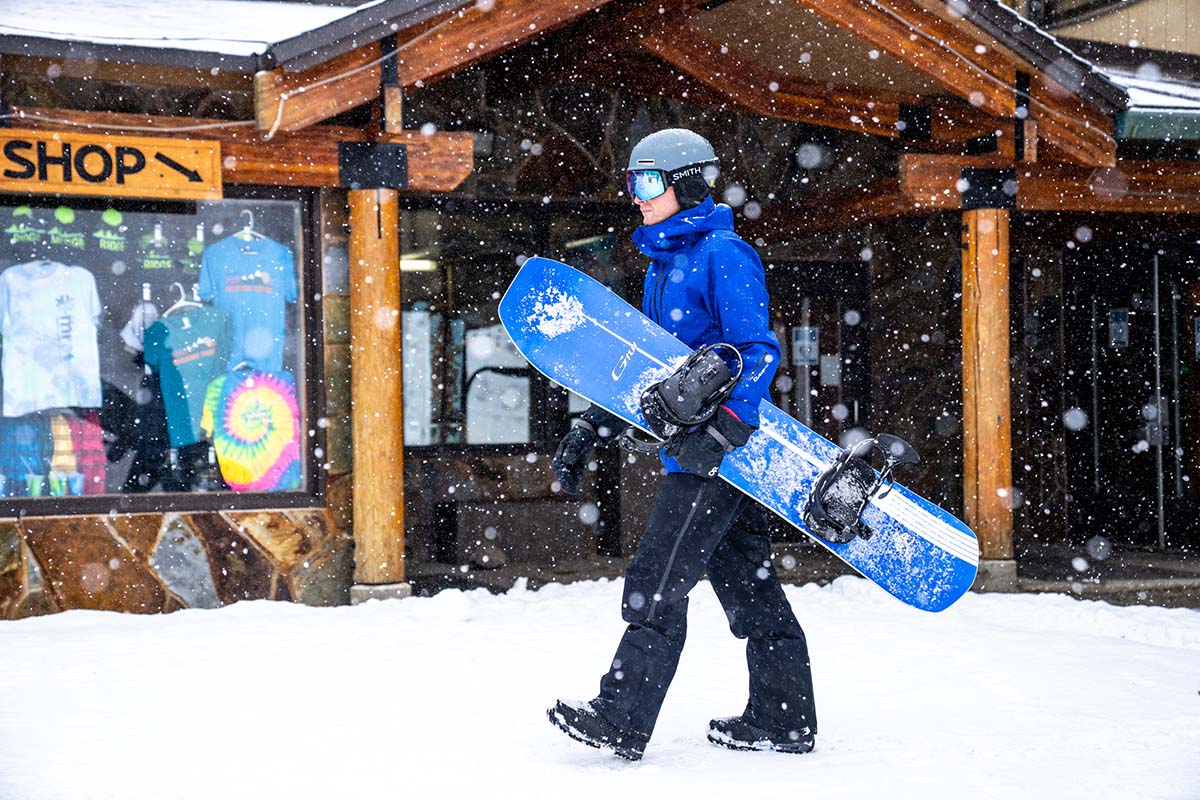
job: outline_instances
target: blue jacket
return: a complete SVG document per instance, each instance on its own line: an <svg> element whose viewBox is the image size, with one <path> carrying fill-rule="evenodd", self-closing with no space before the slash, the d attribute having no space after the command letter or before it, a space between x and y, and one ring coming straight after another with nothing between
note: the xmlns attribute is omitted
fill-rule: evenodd
<svg viewBox="0 0 1200 800"><path fill-rule="evenodd" d="M780 347L770 325L764 270L756 251L734 233L732 211L727 205L715 205L710 197L699 205L679 212L658 224L638 227L631 236L636 246L652 260L644 281L642 312L691 348L721 342L735 346L743 356L744 372L726 405L744 423L757 427L759 402L770 399L769 389L780 358ZM666 459L669 471L677 471L674 459Z"/></svg>

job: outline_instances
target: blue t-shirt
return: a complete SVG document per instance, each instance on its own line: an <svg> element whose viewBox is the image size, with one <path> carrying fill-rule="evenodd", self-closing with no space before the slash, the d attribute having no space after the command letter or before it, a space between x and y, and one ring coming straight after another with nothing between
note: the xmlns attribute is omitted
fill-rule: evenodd
<svg viewBox="0 0 1200 800"><path fill-rule="evenodd" d="M268 238L244 239L237 234L209 246L203 253L199 283L200 298L211 302L226 314L229 333L229 363L235 365L245 364L257 369L270 372L282 372L287 305L297 300L297 283L293 253L288 247Z"/></svg>
<svg viewBox="0 0 1200 800"><path fill-rule="evenodd" d="M171 447L178 448L197 442L201 439L200 422L205 392L209 383L223 368L221 341L225 327L224 315L219 309L207 307L185 309L156 321L144 332L145 360L159 375Z"/></svg>

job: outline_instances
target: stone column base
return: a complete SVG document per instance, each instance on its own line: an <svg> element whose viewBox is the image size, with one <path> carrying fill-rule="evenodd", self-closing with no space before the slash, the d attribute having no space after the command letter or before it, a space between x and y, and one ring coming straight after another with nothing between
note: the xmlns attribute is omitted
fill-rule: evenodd
<svg viewBox="0 0 1200 800"><path fill-rule="evenodd" d="M979 562L977 576L972 588L974 592L983 592L1010 593L1019 591L1016 563L1015 559L981 559Z"/></svg>
<svg viewBox="0 0 1200 800"><path fill-rule="evenodd" d="M389 584L353 584L350 589L350 599L351 605L357 605L372 599L382 600L393 599L402 599L412 596L411 584L405 582Z"/></svg>

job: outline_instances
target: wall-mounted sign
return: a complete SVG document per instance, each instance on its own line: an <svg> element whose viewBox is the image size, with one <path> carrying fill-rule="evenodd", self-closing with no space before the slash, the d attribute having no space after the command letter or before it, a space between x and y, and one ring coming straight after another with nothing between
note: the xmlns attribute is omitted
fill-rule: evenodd
<svg viewBox="0 0 1200 800"><path fill-rule="evenodd" d="M814 326L796 326L792 330L793 364L813 366L818 364L820 356L819 335L819 329Z"/></svg>
<svg viewBox="0 0 1200 800"><path fill-rule="evenodd" d="M222 197L220 145L217 141L99 135L13 129L0 129L0 191L27 193L131 197L157 199L216 200Z"/></svg>

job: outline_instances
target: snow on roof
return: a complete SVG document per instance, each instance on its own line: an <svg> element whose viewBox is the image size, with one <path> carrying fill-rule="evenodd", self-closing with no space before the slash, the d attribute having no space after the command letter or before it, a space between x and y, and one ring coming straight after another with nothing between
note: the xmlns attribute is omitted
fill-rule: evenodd
<svg viewBox="0 0 1200 800"><path fill-rule="evenodd" d="M1128 94L1130 108L1156 108L1161 109L1200 110L1200 85L1150 76L1138 72L1130 73L1105 67L1104 71L1111 80L1124 88Z"/></svg>
<svg viewBox="0 0 1200 800"><path fill-rule="evenodd" d="M92 43L99 45L173 49L241 56L254 56L264 53L274 44L301 35L378 4L384 0L371 0L356 6L315 5L264 0L80 0L67 7L59 0L3 0L4 13L0 25L0 35Z"/></svg>

